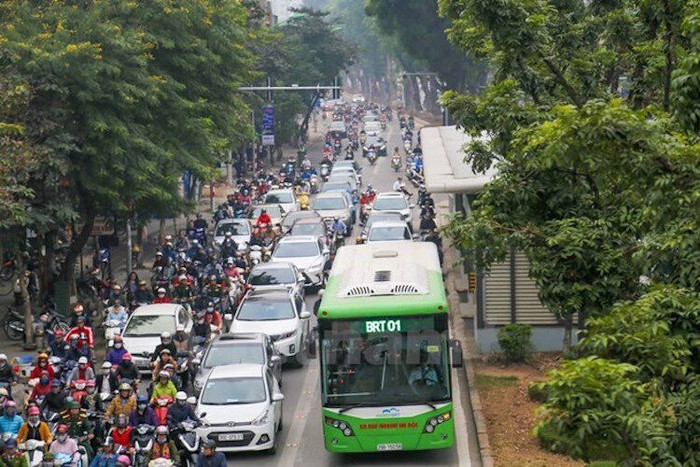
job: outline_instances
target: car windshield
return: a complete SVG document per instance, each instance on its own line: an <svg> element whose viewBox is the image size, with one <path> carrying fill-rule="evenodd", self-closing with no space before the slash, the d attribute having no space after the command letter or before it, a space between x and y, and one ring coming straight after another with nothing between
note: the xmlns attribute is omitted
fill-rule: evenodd
<svg viewBox="0 0 700 467"><path fill-rule="evenodd" d="M313 211L292 211L285 216L282 222L282 226L288 229L292 226L297 219L303 218L307 218L318 217Z"/></svg>
<svg viewBox="0 0 700 467"><path fill-rule="evenodd" d="M370 215L367 221L365 228L368 232L372 226L375 222L384 221L392 221L396 220L401 221L401 215L397 213L396 215L387 213L378 214L376 215Z"/></svg>
<svg viewBox="0 0 700 467"><path fill-rule="evenodd" d="M313 210L340 210L345 209L345 204L342 198L336 197L331 198L317 198L313 206Z"/></svg>
<svg viewBox="0 0 700 467"><path fill-rule="evenodd" d="M328 182L323 185L321 192L342 191L351 191L351 187L347 182L329 183Z"/></svg>
<svg viewBox="0 0 700 467"><path fill-rule="evenodd" d="M319 223L306 223L302 224L295 224L290 233L292 236L299 235L304 235L323 236L325 233L323 224Z"/></svg>
<svg viewBox="0 0 700 467"><path fill-rule="evenodd" d="M275 285L290 284L296 281L293 271L290 266L283 268L270 268L263 270L253 270L249 276L248 283L252 286L262 286Z"/></svg>
<svg viewBox="0 0 700 467"><path fill-rule="evenodd" d="M324 405L337 407L350 406L358 404L395 405L421 404L426 402L435 403L449 400L451 391L449 378L447 328L447 317L442 315L437 316L360 318L352 320L321 320L321 341L322 395Z"/></svg>
<svg viewBox="0 0 700 467"><path fill-rule="evenodd" d="M285 193L280 193L268 194L265 198L265 204L284 204L295 203L292 194L284 192Z"/></svg>
<svg viewBox="0 0 700 467"><path fill-rule="evenodd" d="M262 207L258 206L251 209L251 214L250 212L249 218L256 219L260 216L262 209L265 209L271 218L279 218L283 216L278 206L270 206Z"/></svg>
<svg viewBox="0 0 700 467"><path fill-rule="evenodd" d="M380 131L381 129L381 125L379 122L373 121L372 122L368 122L365 126L365 130L368 131Z"/></svg>
<svg viewBox="0 0 700 467"><path fill-rule="evenodd" d="M174 331L175 327L175 318L171 315L133 315L124 332L124 337L160 336L163 331Z"/></svg>
<svg viewBox="0 0 700 467"><path fill-rule="evenodd" d="M225 222L227 223L220 223L217 227L215 236L224 236L227 232L231 232L233 236L241 236L250 234L250 230L249 226L247 222L243 223Z"/></svg>
<svg viewBox="0 0 700 467"><path fill-rule="evenodd" d="M384 210L403 210L408 208L408 205L406 201L403 197L385 197L383 198L378 198L373 204L373 210L381 211Z"/></svg>
<svg viewBox="0 0 700 467"><path fill-rule="evenodd" d="M203 390L201 401L202 404L213 405L245 404L259 403L266 401L267 397L264 383L261 377L241 377L237 378L230 378L212 379L208 380Z"/></svg>
<svg viewBox="0 0 700 467"><path fill-rule="evenodd" d="M241 321L269 321L293 319L295 315L291 300L248 299L243 302L236 318Z"/></svg>
<svg viewBox="0 0 700 467"><path fill-rule="evenodd" d="M277 258L285 258L306 257L317 256L320 254L316 241L309 241L305 242L280 242L274 250L273 256Z"/></svg>
<svg viewBox="0 0 700 467"><path fill-rule="evenodd" d="M206 359L202 365L206 368L212 368L218 366L229 364L242 364L247 363L262 364L266 363L262 344L253 342L237 342L233 344L228 343L223 345L212 346L207 355Z"/></svg>
<svg viewBox="0 0 700 467"><path fill-rule="evenodd" d="M411 236L407 228L408 227L395 226L397 227L378 227L372 228L369 232L368 241L380 241L403 240L410 240Z"/></svg>

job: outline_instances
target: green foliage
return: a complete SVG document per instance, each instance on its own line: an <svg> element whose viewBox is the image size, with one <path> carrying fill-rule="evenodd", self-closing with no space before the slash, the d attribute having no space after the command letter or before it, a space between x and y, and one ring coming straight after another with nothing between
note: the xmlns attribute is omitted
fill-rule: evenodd
<svg viewBox="0 0 700 467"><path fill-rule="evenodd" d="M512 323L499 328L497 333L498 341L503 353L504 360L509 363L519 363L524 361L528 358L532 351L531 337L532 333L531 325Z"/></svg>
<svg viewBox="0 0 700 467"><path fill-rule="evenodd" d="M449 23L437 15L437 0L367 0L364 5L367 15L375 18L381 32L388 36L394 37L400 48L413 59L416 70L406 71L435 71L450 89L476 91L483 85L485 77L484 66L471 58L463 56L445 37L444 32Z"/></svg>

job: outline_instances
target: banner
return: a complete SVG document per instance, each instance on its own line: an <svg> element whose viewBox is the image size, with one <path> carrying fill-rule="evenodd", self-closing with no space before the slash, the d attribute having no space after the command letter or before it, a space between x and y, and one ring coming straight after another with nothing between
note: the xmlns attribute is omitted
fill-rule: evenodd
<svg viewBox="0 0 700 467"><path fill-rule="evenodd" d="M275 125L274 108L272 105L267 105L263 107L262 124L262 134L261 132L262 144L264 146L275 146L274 127Z"/></svg>

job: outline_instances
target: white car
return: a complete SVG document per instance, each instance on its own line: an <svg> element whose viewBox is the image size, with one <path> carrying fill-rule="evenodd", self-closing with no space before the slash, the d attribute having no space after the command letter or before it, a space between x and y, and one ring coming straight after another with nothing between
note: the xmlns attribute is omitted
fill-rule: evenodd
<svg viewBox="0 0 700 467"><path fill-rule="evenodd" d="M275 190L271 190L266 194L262 204L273 204L280 205L285 213L298 210L299 208L298 201L292 189L277 189Z"/></svg>
<svg viewBox="0 0 700 467"><path fill-rule="evenodd" d="M364 103L365 101L365 99L363 95L359 94L355 94L354 96L353 94L351 101L354 103Z"/></svg>
<svg viewBox="0 0 700 467"><path fill-rule="evenodd" d="M274 290L255 290L248 293L239 306L232 323L230 332L240 333L255 332L263 332L269 336L277 349L286 361L291 359L299 368L305 364L309 342L310 319L311 313L306 308L304 301L299 294L293 293L285 288Z"/></svg>
<svg viewBox="0 0 700 467"><path fill-rule="evenodd" d="M225 238L225 234L231 231L233 240L236 241L237 249L242 251L246 250L251 236L251 229L250 222L246 219L235 218L237 219L223 219L217 223L214 235L214 240L217 245L221 245Z"/></svg>
<svg viewBox="0 0 700 467"><path fill-rule="evenodd" d="M190 315L184 307L178 304L152 304L136 308L130 316L126 324L123 335L124 348L128 349L132 357L132 361L138 368L142 372L150 373L151 356L155 348L161 343L160 334L166 331L174 335L179 324L184 324L186 333L190 332L193 324Z"/></svg>
<svg viewBox="0 0 700 467"><path fill-rule="evenodd" d="M335 217L339 218L346 224L348 236L353 226L353 212L354 206L350 204L346 195L341 192L335 191L321 193L315 200L311 208L320 215L329 227L332 224Z"/></svg>
<svg viewBox="0 0 700 467"><path fill-rule="evenodd" d="M279 384L268 365L252 364L233 364L214 367L209 375L199 396L195 413L205 421L197 430L197 434L204 439L208 438L217 442L217 450L224 452L251 451L268 451L274 454L277 435L282 426L282 405L284 397L279 388Z"/></svg>
<svg viewBox="0 0 700 467"><path fill-rule="evenodd" d="M270 262L265 263L260 263L253 267L248 277L247 284L252 290L262 290L277 289L284 287L304 297L305 276L291 263L280 262L276 263Z"/></svg>
<svg viewBox="0 0 700 467"><path fill-rule="evenodd" d="M405 221L378 221L372 225L367 234L366 242L370 243L392 241L412 241L414 238Z"/></svg>
<svg viewBox="0 0 700 467"><path fill-rule="evenodd" d="M373 122L368 122L364 127L365 134L368 136L377 136L381 135L382 131L381 123L377 121L371 121Z"/></svg>
<svg viewBox="0 0 700 467"><path fill-rule="evenodd" d="M354 168L348 167L333 167L330 174L330 178L344 176L352 176L358 186L362 186L362 176L355 171Z"/></svg>
<svg viewBox="0 0 700 467"><path fill-rule="evenodd" d="M271 262L275 263L282 262L290 263L294 264L297 268L305 277L305 282L306 286L310 286L321 287L325 285L327 276L326 265L328 261L330 253L319 237L308 235L301 235L299 236L290 236L282 238L276 245L271 257Z"/></svg>
<svg viewBox="0 0 700 467"><path fill-rule="evenodd" d="M414 204L410 204L404 195L399 192L385 192L377 195L371 207L372 212L394 212L399 213L404 221L411 227L412 221L412 211L415 206Z"/></svg>

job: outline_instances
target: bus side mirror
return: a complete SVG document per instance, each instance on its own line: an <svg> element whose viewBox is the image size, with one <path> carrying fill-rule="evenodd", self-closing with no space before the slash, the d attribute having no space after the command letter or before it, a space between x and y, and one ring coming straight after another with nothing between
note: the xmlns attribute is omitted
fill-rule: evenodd
<svg viewBox="0 0 700 467"><path fill-rule="evenodd" d="M450 344L451 366L454 368L461 368L463 365L463 353L461 343L458 339L451 339Z"/></svg>

